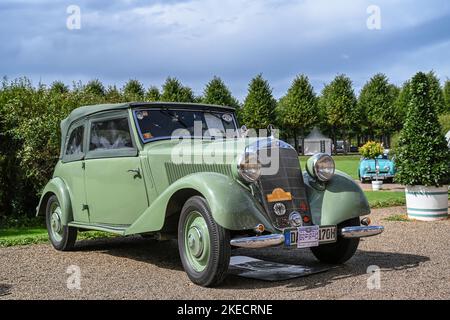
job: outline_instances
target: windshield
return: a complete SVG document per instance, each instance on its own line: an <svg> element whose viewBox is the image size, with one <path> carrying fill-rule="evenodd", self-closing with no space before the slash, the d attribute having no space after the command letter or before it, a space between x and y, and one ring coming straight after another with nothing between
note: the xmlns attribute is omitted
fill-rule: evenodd
<svg viewBox="0 0 450 320"><path fill-rule="evenodd" d="M147 142L156 139L166 139L182 137L211 138L234 138L238 137L238 132L234 114L226 112L188 110L143 109L134 111L134 116L142 141Z"/></svg>

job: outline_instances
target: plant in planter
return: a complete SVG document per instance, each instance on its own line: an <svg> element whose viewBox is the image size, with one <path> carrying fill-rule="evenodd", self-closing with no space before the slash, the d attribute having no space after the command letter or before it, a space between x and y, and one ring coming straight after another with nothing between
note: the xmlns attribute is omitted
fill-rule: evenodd
<svg viewBox="0 0 450 320"><path fill-rule="evenodd" d="M435 104L438 100L434 98L435 91L426 74L419 72L411 80L407 114L406 120L400 135L397 152L397 166L398 170L396 180L405 185L407 211L410 218L426 221L444 219L448 218L448 185L450 181L450 153L441 129L436 112L438 108Z"/></svg>
<svg viewBox="0 0 450 320"><path fill-rule="evenodd" d="M366 144L359 148L359 151L362 156L366 159L370 159L374 160L375 168L375 181L372 181L372 184L373 190L380 190L382 185L382 181L379 181L379 169L378 160L377 162L378 157L382 155L384 150L383 149L382 145L378 142L372 141L368 141Z"/></svg>

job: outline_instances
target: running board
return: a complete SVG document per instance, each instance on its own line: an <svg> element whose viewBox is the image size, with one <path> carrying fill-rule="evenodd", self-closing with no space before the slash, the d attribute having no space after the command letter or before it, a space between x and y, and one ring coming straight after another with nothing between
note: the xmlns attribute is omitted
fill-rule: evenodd
<svg viewBox="0 0 450 320"><path fill-rule="evenodd" d="M69 227L73 227L85 229L90 230L101 231L108 232L120 235L125 235L125 231L130 226L116 226L97 224L92 224L80 222L71 222L67 224Z"/></svg>

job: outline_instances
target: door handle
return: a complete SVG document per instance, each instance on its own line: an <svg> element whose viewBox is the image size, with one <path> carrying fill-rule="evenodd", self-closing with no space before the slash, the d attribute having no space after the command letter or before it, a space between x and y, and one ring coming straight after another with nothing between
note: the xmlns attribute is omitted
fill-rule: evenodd
<svg viewBox="0 0 450 320"><path fill-rule="evenodd" d="M126 172L133 173L135 178L137 177L140 178L141 176L141 172L139 168L135 169L131 169Z"/></svg>

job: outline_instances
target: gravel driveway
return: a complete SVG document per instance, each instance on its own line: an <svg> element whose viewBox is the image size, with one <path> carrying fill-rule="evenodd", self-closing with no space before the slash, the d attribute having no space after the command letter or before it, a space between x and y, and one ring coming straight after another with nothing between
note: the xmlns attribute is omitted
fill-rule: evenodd
<svg viewBox="0 0 450 320"><path fill-rule="evenodd" d="M212 289L202 288L191 283L182 269L176 245L171 241L154 244L150 241L138 238L120 238L79 242L75 252L56 252L49 244L4 248L0 248L0 299L212 299L427 299L450 299L450 220L439 222L392 222L383 220L386 216L405 212L403 207L373 210L372 221L385 225L386 229L382 235L362 240L357 254L344 266L319 274L287 281L271 282L252 280L229 275L221 287ZM246 255L282 262L312 265L317 263L308 250L295 250L265 249L257 251L239 250L232 251L234 255ZM69 275L65 272L70 265L78 265L81 271L81 290L68 290L66 284ZM381 267L381 289L367 289L367 281L370 275L366 271L371 264Z"/></svg>

